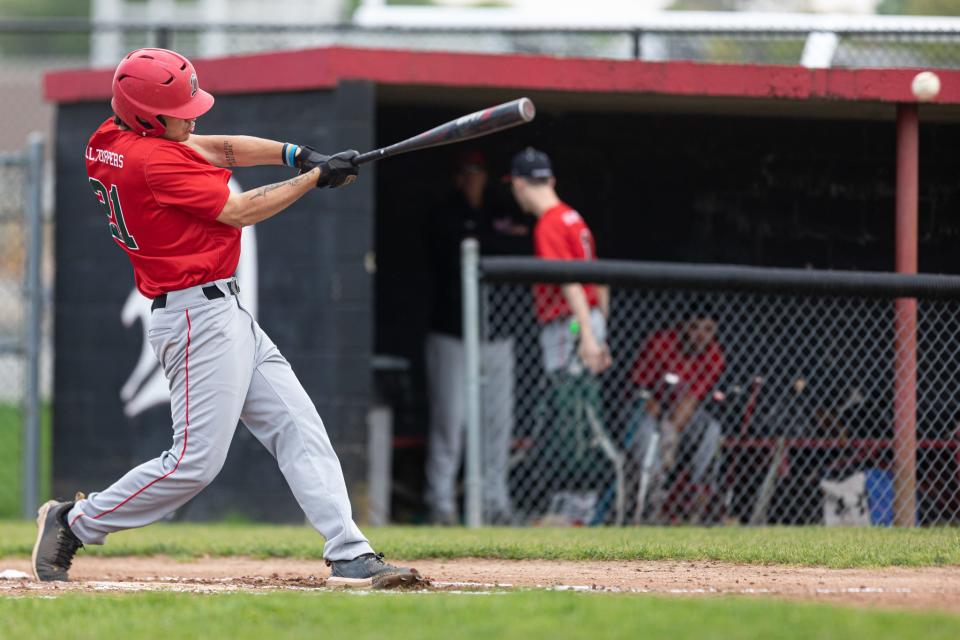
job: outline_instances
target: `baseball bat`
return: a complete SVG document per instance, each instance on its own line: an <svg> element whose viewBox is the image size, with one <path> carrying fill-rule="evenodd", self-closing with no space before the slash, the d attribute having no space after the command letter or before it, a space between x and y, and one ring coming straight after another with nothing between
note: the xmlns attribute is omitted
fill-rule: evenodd
<svg viewBox="0 0 960 640"><path fill-rule="evenodd" d="M458 118L394 144L358 155L353 161L355 166L412 151L444 145L467 140L497 132L532 121L535 116L535 105L530 99L525 97L488 108Z"/></svg>
<svg viewBox="0 0 960 640"><path fill-rule="evenodd" d="M748 522L749 526L758 526L767 522L768 511L777 487L778 473L786 455L787 433L790 427L786 427L777 438L767 473L758 492L752 513ZM778 411L781 424L785 423L800 395L808 384L804 378L797 378L792 385L792 394L786 398L787 402L781 403Z"/></svg>

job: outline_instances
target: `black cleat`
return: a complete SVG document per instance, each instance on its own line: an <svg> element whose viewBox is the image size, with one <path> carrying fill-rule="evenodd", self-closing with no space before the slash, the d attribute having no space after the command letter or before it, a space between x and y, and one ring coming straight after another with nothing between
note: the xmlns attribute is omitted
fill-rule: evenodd
<svg viewBox="0 0 960 640"><path fill-rule="evenodd" d="M32 565L34 577L39 581L67 581L73 558L77 550L83 547L82 543L72 532L66 522L66 517L75 502L60 502L52 500L42 505L38 511L38 533L32 556Z"/></svg>
<svg viewBox="0 0 960 640"><path fill-rule="evenodd" d="M331 574L326 582L326 586L331 587L387 589L406 586L413 586L424 581L416 569L396 567L384 562L382 553L367 553L352 560L326 561L331 568Z"/></svg>

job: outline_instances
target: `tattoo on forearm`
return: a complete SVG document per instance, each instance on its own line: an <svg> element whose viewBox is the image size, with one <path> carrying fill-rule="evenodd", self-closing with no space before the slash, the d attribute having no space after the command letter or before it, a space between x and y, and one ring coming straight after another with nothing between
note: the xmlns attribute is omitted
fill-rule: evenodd
<svg viewBox="0 0 960 640"><path fill-rule="evenodd" d="M281 187L285 183L274 183L276 184L267 185L258 189L252 194L250 195L249 199L254 200L263 197L265 197L267 193Z"/></svg>
<svg viewBox="0 0 960 640"><path fill-rule="evenodd" d="M228 141L224 141L223 145L223 149L224 155L226 162L229 166L236 166L237 164L236 158L234 152L233 145Z"/></svg>
<svg viewBox="0 0 960 640"><path fill-rule="evenodd" d="M307 174L302 174L285 181L264 186L251 193L248 197L251 201L266 196L266 194L272 191L285 186L296 186L309 179Z"/></svg>

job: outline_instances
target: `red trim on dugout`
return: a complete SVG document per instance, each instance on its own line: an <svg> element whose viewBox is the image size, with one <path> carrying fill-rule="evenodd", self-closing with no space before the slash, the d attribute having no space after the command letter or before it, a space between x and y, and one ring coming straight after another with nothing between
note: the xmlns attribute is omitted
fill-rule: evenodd
<svg viewBox="0 0 960 640"><path fill-rule="evenodd" d="M191 323L188 309L185 310L187 325L187 330L185 356L185 417L184 440L180 455L171 471L153 480L109 510L104 511L89 518L96 520L117 510L124 505L158 482L168 477L177 471L181 462L185 456L187 448L189 425L189 352L191 337ZM80 512L69 524L72 528L78 519L86 515Z"/></svg>
<svg viewBox="0 0 960 640"><path fill-rule="evenodd" d="M517 55L472 54L331 47L196 60L203 87L215 94L280 92L332 88L341 80L367 80L381 84L611 93L630 93L686 96L870 102L914 102L910 84L918 69L811 69L793 66L624 61ZM113 69L54 71L44 76L45 99L58 103L109 99ZM935 104L960 104L960 71L938 70L943 86Z"/></svg>

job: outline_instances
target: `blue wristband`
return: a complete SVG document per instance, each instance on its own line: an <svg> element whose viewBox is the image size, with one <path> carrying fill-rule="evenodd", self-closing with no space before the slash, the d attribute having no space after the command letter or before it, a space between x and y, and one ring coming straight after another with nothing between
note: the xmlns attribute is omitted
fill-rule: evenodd
<svg viewBox="0 0 960 640"><path fill-rule="evenodd" d="M282 161L287 166L295 166L295 162L297 154L300 148L299 146L291 143L284 143L282 150Z"/></svg>

